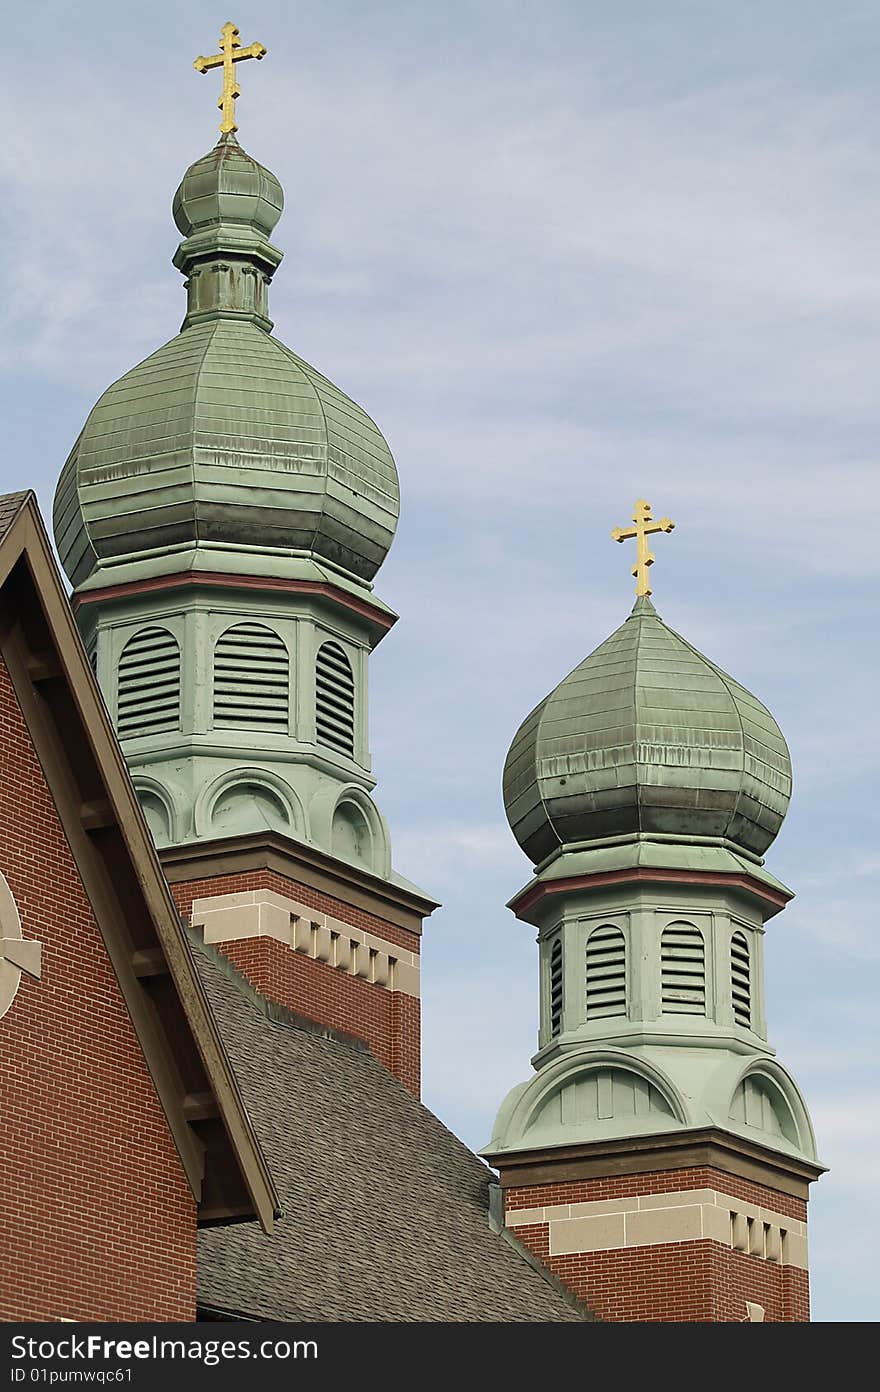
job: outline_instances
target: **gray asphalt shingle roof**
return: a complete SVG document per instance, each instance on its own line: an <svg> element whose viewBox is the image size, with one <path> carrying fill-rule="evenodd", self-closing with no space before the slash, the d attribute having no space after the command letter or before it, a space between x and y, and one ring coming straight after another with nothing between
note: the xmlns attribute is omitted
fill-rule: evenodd
<svg viewBox="0 0 880 1392"><path fill-rule="evenodd" d="M199 1235L199 1306L258 1319L292 1321L583 1321L590 1316L546 1274L534 1269L512 1238L492 1232L488 1216L488 1169L359 1044L267 1006L227 961L208 948L196 946L196 960L285 1211L268 1238L254 1222L206 1229Z"/></svg>
<svg viewBox="0 0 880 1392"><path fill-rule="evenodd" d="M29 490L0 495L0 541L5 536L28 497L32 495Z"/></svg>

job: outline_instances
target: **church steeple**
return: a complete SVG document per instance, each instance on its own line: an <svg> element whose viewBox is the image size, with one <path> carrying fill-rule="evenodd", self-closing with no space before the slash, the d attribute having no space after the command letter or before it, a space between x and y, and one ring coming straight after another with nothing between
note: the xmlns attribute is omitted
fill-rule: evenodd
<svg viewBox="0 0 880 1392"><path fill-rule="evenodd" d="M715 1263L716 1276L693 1288L699 1318L746 1317L720 1314L724 1286L743 1289L735 1258L743 1252L806 1280L805 1215L806 1184L820 1173L811 1124L800 1092L768 1041L763 973L764 926L792 897L761 860L781 827L791 794L791 762L781 730L764 704L664 623L649 598L647 532L672 529L669 519L651 524L649 506L640 500L629 535L639 540L636 604L627 620L554 689L524 721L511 745L504 771L504 802L515 837L536 866L534 877L509 905L537 930L540 961L540 1025L534 1077L514 1089L501 1106L486 1154L509 1189L509 1222L559 1259L558 1271L599 1313L611 1318L677 1318L672 1293L678 1269L672 1246L682 1254L681 1277L696 1280L688 1261ZM786 1305L781 1286L775 1318L795 1318L797 1302ZM786 1219L794 1193L802 1205L794 1225ZM756 1301L769 1277L755 1277ZM648 1284L631 1284L636 1268Z"/></svg>
<svg viewBox="0 0 880 1392"><path fill-rule="evenodd" d="M392 541L399 511L398 478L388 443L365 411L270 333L267 288L283 256L270 239L283 208L282 185L237 142L228 80L224 88L224 128L217 145L187 170L174 197L173 214L183 240L172 259L186 278L188 308L180 333L107 390L90 414L59 479L53 520L59 552L73 584L78 617L148 818L160 846L188 843L269 827L356 862L385 880L391 875L388 831L373 801L367 726L368 655L396 618L373 592L371 582ZM246 56L230 27L216 65Z"/></svg>
<svg viewBox="0 0 880 1392"><path fill-rule="evenodd" d="M90 414L60 476L53 513L58 551L73 585L77 618L151 831L182 910L265 994L320 1023L358 1035L409 1088L418 1092L419 945L422 919L436 904L393 870L389 830L374 800L368 725L369 658L397 618L374 592L372 582L393 540L400 506L396 465L382 433L362 408L271 334L267 289L283 255L270 240L284 204L276 177L243 150L235 137L235 62L263 54L262 44L242 49L234 26L226 25L219 54L196 62L197 70L224 67L221 140L187 170L173 200L174 221L183 237L173 262L186 278L187 313L179 333L106 390Z"/></svg>

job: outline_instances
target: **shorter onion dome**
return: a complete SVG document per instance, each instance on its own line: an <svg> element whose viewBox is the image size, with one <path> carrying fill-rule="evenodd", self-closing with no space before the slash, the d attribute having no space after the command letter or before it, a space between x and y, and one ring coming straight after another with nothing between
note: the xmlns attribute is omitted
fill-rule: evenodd
<svg viewBox="0 0 880 1392"><path fill-rule="evenodd" d="M640 598L626 621L551 692L523 722L508 752L502 788L508 819L518 843L536 865L561 846L635 834L726 839L749 852L762 856L779 832L791 797L791 763L786 743L776 721L762 703L664 624L648 598Z"/></svg>

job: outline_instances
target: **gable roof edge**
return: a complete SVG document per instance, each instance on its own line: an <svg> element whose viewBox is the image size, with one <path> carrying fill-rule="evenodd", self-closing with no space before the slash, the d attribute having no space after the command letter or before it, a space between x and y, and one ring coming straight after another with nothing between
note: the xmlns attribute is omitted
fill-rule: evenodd
<svg viewBox="0 0 880 1392"><path fill-rule="evenodd" d="M28 644L19 603L0 607L0 644L28 727L132 1019L146 1061L203 1222L255 1216L268 1233L280 1211L277 1193L196 967L186 935L139 806L118 741L88 663L33 492L0 499L0 594L11 583L20 593L26 575L15 567L22 561L45 628L42 651ZM194 1093L185 1087L168 1029L182 1026L192 1046L188 1071L201 1073L206 1090ZM136 908L137 928L157 939L146 947L127 936L127 916L112 910L116 895L123 892ZM103 789L103 797L82 802L82 780L74 771L75 761ZM59 720L76 725L86 749L72 750L60 736ZM127 865L132 873L125 885L114 885L114 875ZM18 504L10 517L4 517L3 502Z"/></svg>

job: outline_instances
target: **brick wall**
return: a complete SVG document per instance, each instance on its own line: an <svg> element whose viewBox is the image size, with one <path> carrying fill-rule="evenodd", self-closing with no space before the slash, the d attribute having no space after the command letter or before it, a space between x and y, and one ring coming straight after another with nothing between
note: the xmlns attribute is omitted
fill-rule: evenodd
<svg viewBox="0 0 880 1392"><path fill-rule="evenodd" d="M0 658L0 867L17 902L24 936L43 943L42 980L23 975L16 999L0 1022L0 1190L3 1196L3 1241L0 1245L0 1320L194 1320L196 1212L187 1181L102 940L3 663Z"/></svg>
<svg viewBox="0 0 880 1392"><path fill-rule="evenodd" d="M809 1320L808 1276L804 1270L771 1264L743 1253L730 1251L714 1241L687 1242L556 1257L546 1255L546 1234L542 1241L532 1229L518 1228L516 1233L574 1293L581 1297L600 1319L615 1322L736 1322L746 1320L746 1301L762 1305L768 1322L796 1322Z"/></svg>
<svg viewBox="0 0 880 1392"><path fill-rule="evenodd" d="M525 1209L564 1203L592 1202L633 1195L666 1193L690 1189L714 1189L805 1222L807 1218L807 1204L804 1200L715 1168L698 1166L685 1169L674 1169L636 1174L592 1178L587 1180L510 1188L505 1191L506 1207Z"/></svg>
<svg viewBox="0 0 880 1392"><path fill-rule="evenodd" d="M713 1240L680 1241L551 1256L549 1222L535 1222L513 1226L515 1235L602 1320L621 1322L732 1322L746 1319L746 1301L763 1305L767 1322L797 1322L810 1320L808 1271L738 1251ZM808 1209L804 1200L711 1167L690 1168L512 1188L504 1190L507 1213L567 1204L594 1203L626 1197L711 1189L805 1223Z"/></svg>
<svg viewBox="0 0 880 1392"><path fill-rule="evenodd" d="M260 993L310 1019L361 1038L377 1059L405 1084L416 1097L420 1092L420 1004L416 998L352 976L268 937L255 937L216 944ZM193 900L266 888L413 952L419 952L420 936L349 904L275 872L264 869L222 877L212 877L171 886L182 913L191 916Z"/></svg>
<svg viewBox="0 0 880 1392"><path fill-rule="evenodd" d="M259 889L267 889L328 914L352 926L385 939L411 952L419 953L421 940L419 935L348 903L342 899L321 892L302 882L268 869L261 869L223 876L217 876L173 884L171 888L179 908L187 916L191 914L193 900Z"/></svg>

